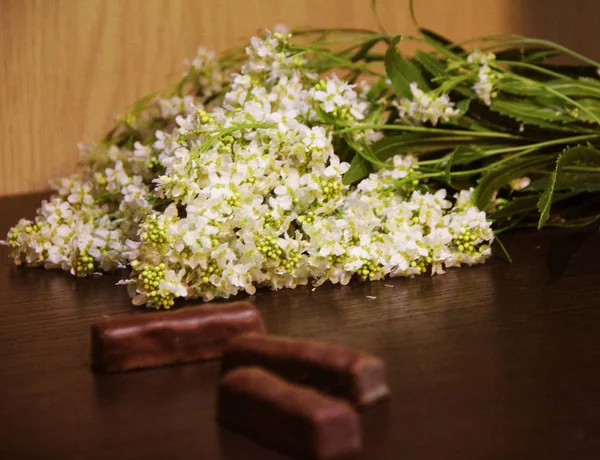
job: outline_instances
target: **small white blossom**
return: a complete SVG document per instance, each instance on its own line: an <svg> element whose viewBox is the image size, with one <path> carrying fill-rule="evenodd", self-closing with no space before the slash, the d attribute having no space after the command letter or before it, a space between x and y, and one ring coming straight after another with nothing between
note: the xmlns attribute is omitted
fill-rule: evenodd
<svg viewBox="0 0 600 460"><path fill-rule="evenodd" d="M497 79L496 75L489 66L489 63L495 61L495 55L491 53L484 54L477 50L476 50L467 57L467 62L481 66L478 68L478 81L474 84L473 88L478 96L486 105L490 106L494 95L494 85Z"/></svg>
<svg viewBox="0 0 600 460"><path fill-rule="evenodd" d="M526 188L530 185L531 181L530 177L524 176L523 177L511 180L509 183L510 187L514 190L518 191L522 190Z"/></svg>
<svg viewBox="0 0 600 460"><path fill-rule="evenodd" d="M411 100L404 98L397 101L393 101L394 106L397 108L400 121L411 124L431 123L434 127L441 120L446 122L460 114L459 110L454 108L454 103L450 101L449 97L445 94L437 97L433 97L419 89L417 83L413 82L410 87L413 98Z"/></svg>

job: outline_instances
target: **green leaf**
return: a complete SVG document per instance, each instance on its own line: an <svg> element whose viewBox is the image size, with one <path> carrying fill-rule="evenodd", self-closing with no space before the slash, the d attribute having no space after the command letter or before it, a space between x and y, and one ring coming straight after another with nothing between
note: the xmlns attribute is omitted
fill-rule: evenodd
<svg viewBox="0 0 600 460"><path fill-rule="evenodd" d="M564 125L576 121L564 111L564 103L557 102L556 106L553 107L539 104L537 100L531 97L524 97L519 100L511 100L500 98L493 99L490 109L494 112L507 116L522 123L555 130L568 131L578 131L575 129Z"/></svg>
<svg viewBox="0 0 600 460"><path fill-rule="evenodd" d="M512 117L520 121L528 122L536 124L542 121L557 123L567 123L573 121L571 117L564 113L564 103L557 101L555 107L540 104L531 98L517 100L497 99L492 102L491 109L498 112Z"/></svg>
<svg viewBox="0 0 600 460"><path fill-rule="evenodd" d="M386 78L381 78L374 83L371 87L367 94L367 99L372 102L375 102L380 99L383 94L389 89L389 86L385 79Z"/></svg>
<svg viewBox="0 0 600 460"><path fill-rule="evenodd" d="M580 77L579 80L581 82L592 87L595 87L596 89L600 89L600 79L587 77Z"/></svg>
<svg viewBox="0 0 600 460"><path fill-rule="evenodd" d="M431 53L427 53L417 50L414 54L415 60L428 72L435 77L442 75L445 71L445 67L442 61L433 56Z"/></svg>
<svg viewBox="0 0 600 460"><path fill-rule="evenodd" d="M470 104L473 99L469 98L461 100L456 104L456 108L463 114L467 113L469 109Z"/></svg>
<svg viewBox="0 0 600 460"><path fill-rule="evenodd" d="M380 160L369 145L365 143L359 143L353 140L350 136L346 136L345 139L347 144L359 155L368 162L375 166L389 168L391 165Z"/></svg>
<svg viewBox="0 0 600 460"><path fill-rule="evenodd" d="M331 125L335 126L338 122L334 117L330 115L326 112L320 107L316 105L315 110L321 122L325 124Z"/></svg>
<svg viewBox="0 0 600 460"><path fill-rule="evenodd" d="M569 166L586 167L600 167L600 151L590 146L577 146L565 149L558 158L556 162L556 166L552 174L548 185L540 197L538 204L538 209L540 213L538 224L538 229L541 229L546 223L550 215L550 210L554 195L556 189L565 185L559 185L563 174L563 169ZM575 189L576 187L576 182L570 185ZM600 173L596 176L600 179ZM600 184L600 180L596 181Z"/></svg>
<svg viewBox="0 0 600 460"><path fill-rule="evenodd" d="M576 81L565 81L555 80L545 84L554 90L566 96L573 97L585 97L600 98L600 88L595 88L594 86L586 84L580 80Z"/></svg>
<svg viewBox="0 0 600 460"><path fill-rule="evenodd" d="M582 99L577 102L592 113L592 115L582 110L577 110L577 118L582 121L597 124L595 119L591 116L596 115L596 118L600 118L600 100L594 99Z"/></svg>
<svg viewBox="0 0 600 460"><path fill-rule="evenodd" d="M542 97L548 94L547 90L532 80L528 80L513 78L509 75L501 80L498 84L498 89L507 93L518 96L527 96ZM552 84L549 81L547 85Z"/></svg>
<svg viewBox="0 0 600 460"><path fill-rule="evenodd" d="M506 205L490 214L489 217L495 222L511 218L517 215L526 213L536 211L540 196L537 194L533 194L529 195L523 196L510 200ZM561 192L553 194L553 203L555 203L575 196L575 194L570 192Z"/></svg>
<svg viewBox="0 0 600 460"><path fill-rule="evenodd" d="M375 154L383 161L397 154L406 152L415 145L417 146L428 137L425 133L412 133L408 132L397 135L386 136L372 144L372 148Z"/></svg>
<svg viewBox="0 0 600 460"><path fill-rule="evenodd" d="M524 59L524 62L531 63L538 63L547 59L555 56L560 55L560 51L551 49L544 50L540 50L527 55Z"/></svg>
<svg viewBox="0 0 600 460"><path fill-rule="evenodd" d="M488 156L488 152L493 150L506 148L509 145L493 144L481 145L471 144L458 146L453 152L445 157L445 158L452 154L452 165L455 166L467 165L475 161L479 160Z"/></svg>
<svg viewBox="0 0 600 460"><path fill-rule="evenodd" d="M575 172L569 171L567 166L567 170L562 171L556 186L556 191L565 191L563 190L575 191L579 193L600 191L600 177L598 172ZM550 175L534 180L527 189L528 191L541 192L547 189L552 179Z"/></svg>
<svg viewBox="0 0 600 460"><path fill-rule="evenodd" d="M452 61L465 61L462 57L451 50L456 48L456 45L453 45L450 41L431 31L427 29L421 28L419 30L423 35L425 39L432 47ZM464 54L464 50L458 46L460 52Z"/></svg>
<svg viewBox="0 0 600 460"><path fill-rule="evenodd" d="M374 46L382 40L381 38L376 38L378 39L373 39L366 42L363 45L350 59L352 62L356 62L364 58Z"/></svg>
<svg viewBox="0 0 600 460"><path fill-rule="evenodd" d="M443 46L449 50L454 50L460 53L466 53L465 49L459 45L454 43L450 40L439 34L433 31L426 28L419 28L419 32L429 39L438 43Z"/></svg>
<svg viewBox="0 0 600 460"><path fill-rule="evenodd" d="M500 167L493 169L480 179L473 195L473 203L480 209L485 210L489 203L494 193L506 185L512 180L521 177L534 170L538 169L551 161L547 156L536 156L534 157L520 157L504 164Z"/></svg>
<svg viewBox="0 0 600 460"><path fill-rule="evenodd" d="M372 171L372 169L369 162L365 160L361 156L357 154L353 158L350 164L350 168L348 170L344 175L342 181L344 185L350 185L361 180L369 175Z"/></svg>
<svg viewBox="0 0 600 460"><path fill-rule="evenodd" d="M509 75L501 80L498 86L500 90L513 95L520 96L531 96L541 98L540 102L549 100L547 87L565 96L572 97L577 97L600 98L600 89L586 84L581 81L573 81L557 79L546 81L543 85L539 84L532 80L525 80L512 78ZM596 101L596 99L591 100Z"/></svg>
<svg viewBox="0 0 600 460"><path fill-rule="evenodd" d="M402 37L396 36L389 45L385 57L385 67L387 76L391 81L393 87L398 95L412 99L412 93L410 89L410 84L415 81L419 88L427 93L430 89L421 72L418 67L408 60L404 58L396 51L396 46Z"/></svg>

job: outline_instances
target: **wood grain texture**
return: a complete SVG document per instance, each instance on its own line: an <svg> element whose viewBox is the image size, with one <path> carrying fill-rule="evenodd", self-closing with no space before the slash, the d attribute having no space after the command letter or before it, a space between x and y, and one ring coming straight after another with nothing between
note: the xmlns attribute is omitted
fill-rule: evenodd
<svg viewBox="0 0 600 460"><path fill-rule="evenodd" d="M73 172L78 158L76 142L97 140L110 128L114 115L142 96L176 79L183 69L183 59L194 55L198 43L220 51L243 43L245 38L262 28L281 23L304 27L377 27L368 0L0 0L0 196L45 189L48 180ZM597 12L600 4L599 0L577 0L576 5L558 0L416 0L416 13L421 24L459 41L479 35L512 32L542 36L563 42L581 52L598 56ZM408 0L379 0L380 19L388 31L407 34L415 32L408 10Z"/></svg>
<svg viewBox="0 0 600 460"><path fill-rule="evenodd" d="M361 413L366 448L359 460L466 460L562 460L597 459L600 451L600 334L600 263L600 233L594 228L581 231L518 231L502 239L514 258L513 265L494 259L482 266L449 271L444 275L351 284L347 286L323 285L313 292L310 286L273 292L261 290L251 299L262 313L268 332L336 343L379 355L387 362L392 399ZM214 419L220 363L216 361L113 375L95 374L90 370L90 325L102 316L133 310L124 286L115 286L119 274L79 280L63 272L14 267L8 259L6 246L0 249L0 459L125 459L282 460L287 458L264 448L241 435L218 426ZM0 235L21 215L32 217L40 195L0 199Z"/></svg>

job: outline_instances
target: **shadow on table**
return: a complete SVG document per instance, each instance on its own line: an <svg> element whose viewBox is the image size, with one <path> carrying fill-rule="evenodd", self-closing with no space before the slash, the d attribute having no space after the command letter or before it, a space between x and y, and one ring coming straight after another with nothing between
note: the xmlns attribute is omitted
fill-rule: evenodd
<svg viewBox="0 0 600 460"><path fill-rule="evenodd" d="M549 275L548 280L546 284L549 285L559 280L564 274L568 268L571 260L584 245L588 241L590 237L598 232L597 225L592 226L556 239L551 244L547 256L546 263Z"/></svg>

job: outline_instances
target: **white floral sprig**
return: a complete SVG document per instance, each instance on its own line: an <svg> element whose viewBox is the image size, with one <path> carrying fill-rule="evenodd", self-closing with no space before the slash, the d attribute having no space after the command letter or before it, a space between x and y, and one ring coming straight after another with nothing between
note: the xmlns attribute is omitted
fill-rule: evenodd
<svg viewBox="0 0 600 460"><path fill-rule="evenodd" d="M455 105L446 94L439 96L432 96L423 92L418 86L416 82L411 82L410 87L412 95L412 100L405 98L391 102L397 108L400 122L419 125L423 123L431 123L434 127L440 120L447 122L452 118L460 115L460 111L455 109Z"/></svg>
<svg viewBox="0 0 600 460"><path fill-rule="evenodd" d="M498 78L491 68L489 64L494 61L496 57L493 53L482 53L476 50L467 56L467 63L478 65L478 81L473 85L473 89L481 100L487 105L491 105L492 100L495 96L494 87Z"/></svg>
<svg viewBox="0 0 600 460"><path fill-rule="evenodd" d="M41 206L35 221L21 220L8 234L7 243L15 262L64 269L80 277L129 265L133 272L125 282L135 304L170 309L176 298L226 298L243 291L251 295L262 285L275 289L327 282L346 284L353 278L375 280L390 276L412 276L427 272L442 273L449 267L481 263L489 256L493 233L484 213L470 205L470 191L449 198L443 189L430 194L415 176L416 158L397 155L382 169L351 188L341 181L350 167L335 151L335 126L354 127L375 114L383 120L382 102L368 100L368 85L354 86L332 74L320 80L304 69L305 59L289 51L290 34L267 32L264 37L254 37L246 50L246 61L226 71L203 47L189 65L184 81L195 85L193 94L155 98L143 113L128 117L119 142L102 142L93 146L82 146L83 172L55 183L56 195ZM408 123L438 123L459 115L447 96L431 97L412 84L413 100L396 102L401 118ZM353 140L370 144L383 135L372 128L353 131ZM136 138L126 130L146 128L150 134ZM320 118L325 113L331 123Z"/></svg>

